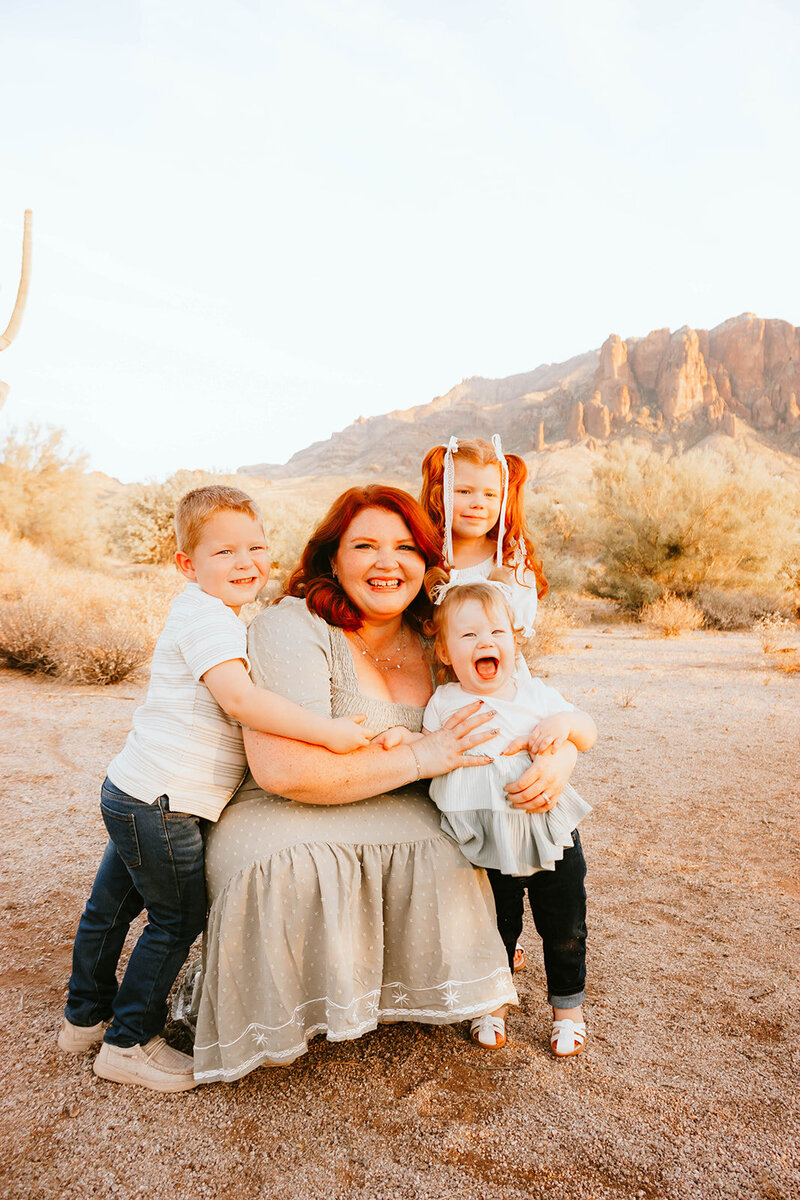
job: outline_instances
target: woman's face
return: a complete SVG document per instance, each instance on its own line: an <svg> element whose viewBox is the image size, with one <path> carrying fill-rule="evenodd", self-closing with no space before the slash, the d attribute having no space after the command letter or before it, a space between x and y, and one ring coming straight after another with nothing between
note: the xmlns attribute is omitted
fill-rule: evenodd
<svg viewBox="0 0 800 1200"><path fill-rule="evenodd" d="M344 532L332 563L341 586L366 621L388 621L400 615L414 599L421 588L425 571L425 560L416 545L408 527L398 513L370 506L361 510L353 519Z"/></svg>

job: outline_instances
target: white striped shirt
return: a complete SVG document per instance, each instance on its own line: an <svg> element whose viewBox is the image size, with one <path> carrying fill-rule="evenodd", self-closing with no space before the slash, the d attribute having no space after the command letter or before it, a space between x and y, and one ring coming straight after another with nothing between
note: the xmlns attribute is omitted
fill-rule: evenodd
<svg viewBox="0 0 800 1200"><path fill-rule="evenodd" d="M247 772L240 724L222 710L201 680L204 673L222 662L241 659L249 671L246 625L219 599L205 594L197 583L187 582L184 592L173 601L163 632L157 641L152 662L150 683L144 704L136 710L126 744L107 769L111 783L136 799L150 803L167 794L172 812L188 813L215 821Z"/></svg>

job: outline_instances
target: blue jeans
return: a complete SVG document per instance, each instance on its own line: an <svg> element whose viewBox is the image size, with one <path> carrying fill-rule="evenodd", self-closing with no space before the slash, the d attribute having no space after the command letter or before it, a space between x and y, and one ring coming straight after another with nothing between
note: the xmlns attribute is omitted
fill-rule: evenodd
<svg viewBox="0 0 800 1200"><path fill-rule="evenodd" d="M568 1009L579 1007L585 999L586 896L584 883L586 867L579 835L576 829L572 833L573 847L565 849L563 859L556 862L554 871L540 871L526 877L509 876L490 868L487 873L495 898L498 928L506 948L511 969L517 941L522 931L524 899L527 893L536 929L542 939L549 1002L552 1007Z"/></svg>
<svg viewBox="0 0 800 1200"><path fill-rule="evenodd" d="M101 813L110 837L77 931L65 1015L72 1024L85 1027L111 1018L105 1041L125 1048L145 1043L162 1031L167 1011L167 997L194 940L203 929L206 916L204 849L199 817L170 811L166 794L150 805L128 796L106 779L101 790ZM145 907L149 919L132 952L122 982L118 985L116 971L129 926Z"/></svg>

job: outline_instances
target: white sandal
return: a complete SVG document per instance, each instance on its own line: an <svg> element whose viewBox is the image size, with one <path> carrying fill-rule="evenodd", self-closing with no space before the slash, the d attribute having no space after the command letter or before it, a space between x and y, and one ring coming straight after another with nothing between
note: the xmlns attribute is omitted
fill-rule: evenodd
<svg viewBox="0 0 800 1200"><path fill-rule="evenodd" d="M569 1057L579 1054L583 1050L586 1039L586 1022L575 1022L570 1019L554 1020L550 1040L552 1052L557 1057Z"/></svg>
<svg viewBox="0 0 800 1200"><path fill-rule="evenodd" d="M506 1026L503 1018L487 1014L472 1020L470 1028L470 1035L473 1042L482 1048L489 1049L501 1048L506 1042Z"/></svg>

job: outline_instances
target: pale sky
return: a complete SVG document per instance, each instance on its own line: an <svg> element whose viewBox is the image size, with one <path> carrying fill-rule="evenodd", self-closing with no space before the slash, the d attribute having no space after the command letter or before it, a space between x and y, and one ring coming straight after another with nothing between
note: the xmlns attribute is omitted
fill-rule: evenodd
<svg viewBox="0 0 800 1200"><path fill-rule="evenodd" d="M278 462L358 417L425 403L469 375L501 377L598 347L610 332L636 337L663 326L709 327L746 310L800 324L798 201L800 178L800 3L768 0L650 3L621 0L352 1L166 0L0 0L0 333L8 321L18 280L23 209L34 210L34 272L29 304L18 340L0 356L0 375L12 388L0 418L0 434L33 421L62 427L95 467L125 480L163 477L182 467L228 469L258 461Z"/></svg>

